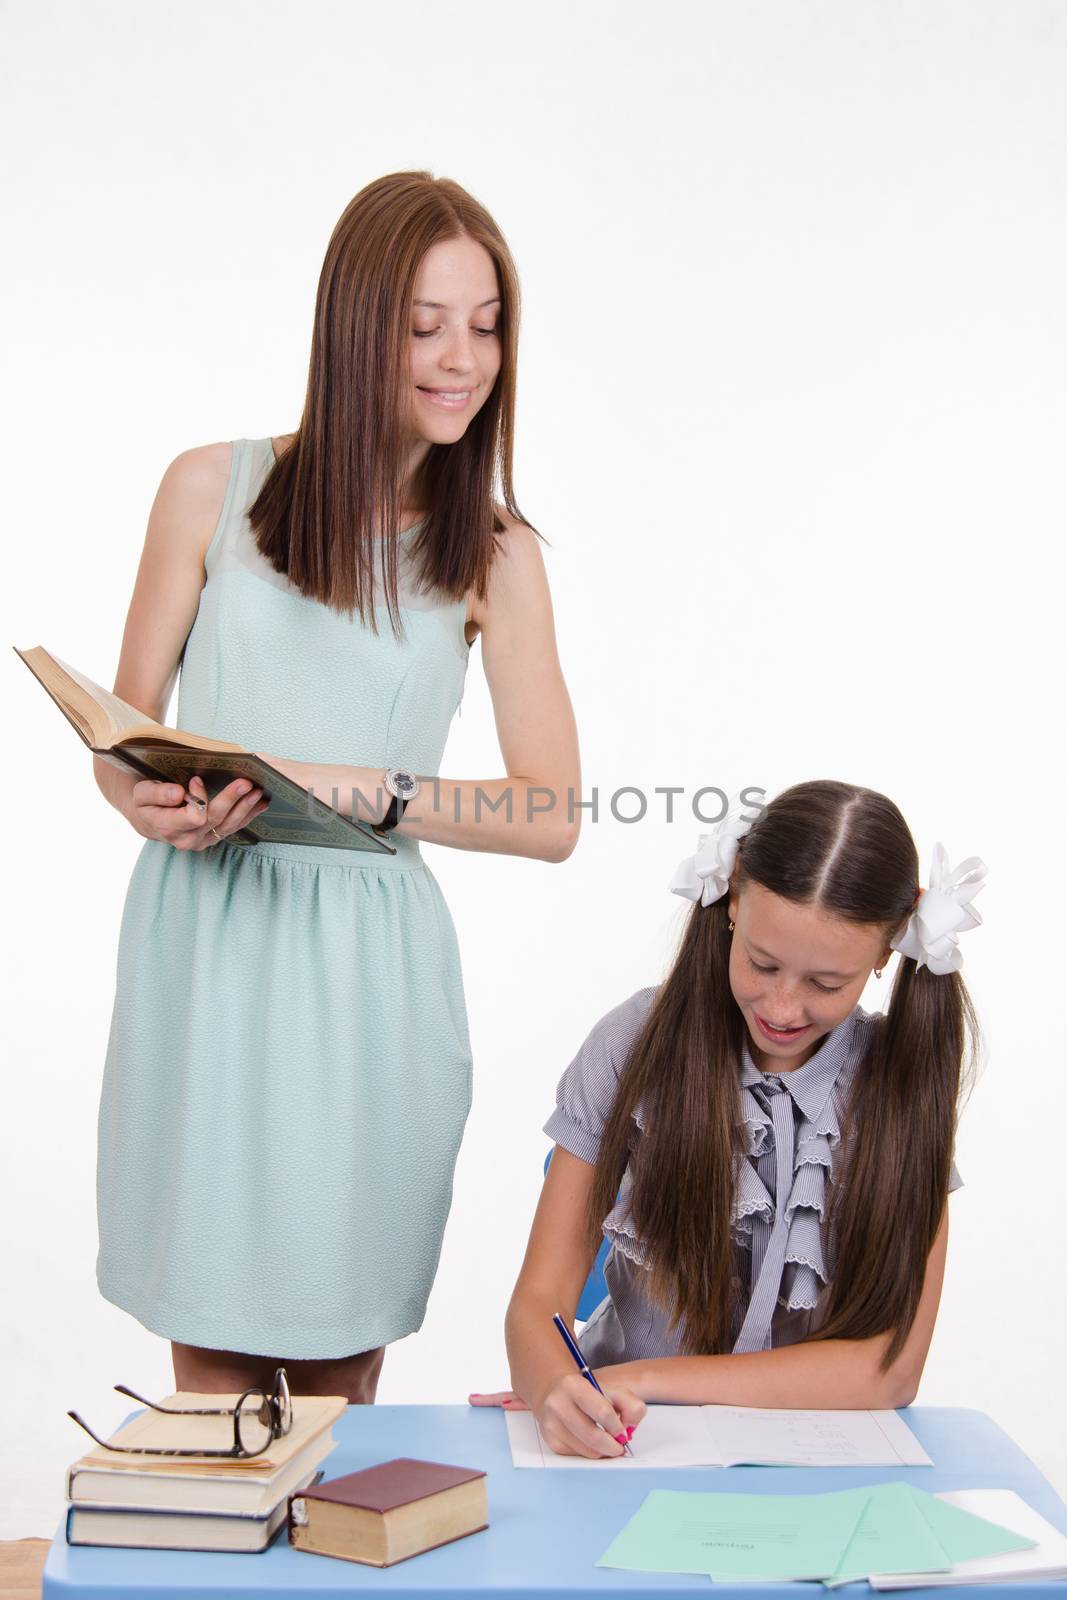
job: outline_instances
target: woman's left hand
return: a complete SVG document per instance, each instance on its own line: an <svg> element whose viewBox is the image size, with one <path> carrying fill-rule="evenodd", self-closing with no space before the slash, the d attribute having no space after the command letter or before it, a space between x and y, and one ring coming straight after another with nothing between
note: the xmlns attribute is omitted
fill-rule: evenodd
<svg viewBox="0 0 1067 1600"><path fill-rule="evenodd" d="M497 1407L514 1411L525 1411L530 1409L525 1402L512 1390L486 1394L471 1393L468 1397L468 1401L472 1406Z"/></svg>

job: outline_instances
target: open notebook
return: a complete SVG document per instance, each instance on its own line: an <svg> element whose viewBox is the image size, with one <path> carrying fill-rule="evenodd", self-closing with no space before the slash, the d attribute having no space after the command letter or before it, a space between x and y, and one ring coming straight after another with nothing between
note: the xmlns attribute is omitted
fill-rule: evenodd
<svg viewBox="0 0 1067 1600"><path fill-rule="evenodd" d="M513 1466L606 1470L738 1465L857 1466L933 1466L932 1461L895 1411L817 1410L783 1410L713 1406L651 1406L631 1441L632 1455L590 1460L583 1457L557 1455L543 1440L532 1412L505 1412Z"/></svg>

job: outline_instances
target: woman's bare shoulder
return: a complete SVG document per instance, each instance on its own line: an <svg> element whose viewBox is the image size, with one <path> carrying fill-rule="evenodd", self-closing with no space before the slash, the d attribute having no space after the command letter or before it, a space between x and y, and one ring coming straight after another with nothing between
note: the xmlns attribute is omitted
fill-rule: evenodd
<svg viewBox="0 0 1067 1600"><path fill-rule="evenodd" d="M179 454L171 461L163 475L152 506L148 527L147 546L163 555L177 555L199 567L209 546L223 507L232 464L232 446L229 441L193 447Z"/></svg>
<svg viewBox="0 0 1067 1600"><path fill-rule="evenodd" d="M191 447L177 455L168 466L161 482L159 492L174 510L189 515L203 514L213 506L217 512L221 508L231 468L233 446L229 441Z"/></svg>

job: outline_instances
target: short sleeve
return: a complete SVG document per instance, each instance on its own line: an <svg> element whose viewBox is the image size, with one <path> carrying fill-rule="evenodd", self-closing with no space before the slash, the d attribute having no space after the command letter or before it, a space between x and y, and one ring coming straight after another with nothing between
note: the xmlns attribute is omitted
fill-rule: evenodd
<svg viewBox="0 0 1067 1600"><path fill-rule="evenodd" d="M555 1109L543 1127L552 1140L577 1157L590 1163L596 1162L603 1132L614 1098L618 1080L637 1036L645 1022L657 990L652 987L637 992L605 1015L595 1024L560 1080L557 1089Z"/></svg>

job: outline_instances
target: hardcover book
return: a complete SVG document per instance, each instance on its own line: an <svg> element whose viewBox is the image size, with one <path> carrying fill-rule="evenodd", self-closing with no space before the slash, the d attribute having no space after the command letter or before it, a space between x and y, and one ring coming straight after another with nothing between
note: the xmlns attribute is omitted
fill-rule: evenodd
<svg viewBox="0 0 1067 1600"><path fill-rule="evenodd" d="M478 1470L401 1458L317 1485L289 1499L289 1541L294 1548L381 1567L388 1566L488 1527L488 1509L485 1472Z"/></svg>
<svg viewBox="0 0 1067 1600"><path fill-rule="evenodd" d="M226 836L228 842L246 846L266 841L383 852L394 856L397 850L367 824L358 822L307 791L261 757L233 743L161 725L38 646L24 651L14 648L90 750L108 763L143 778L187 785L194 775L200 775L210 798L239 776L261 788L269 806L239 831Z"/></svg>

